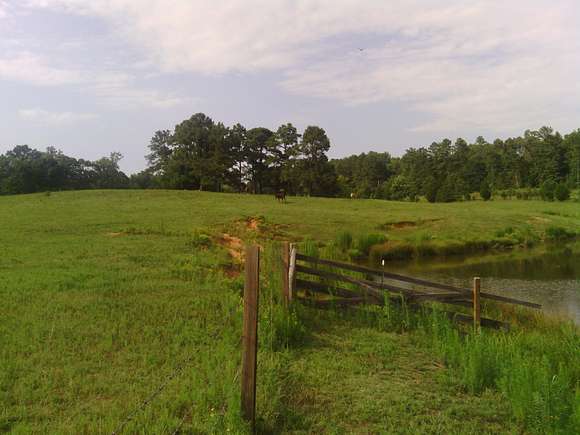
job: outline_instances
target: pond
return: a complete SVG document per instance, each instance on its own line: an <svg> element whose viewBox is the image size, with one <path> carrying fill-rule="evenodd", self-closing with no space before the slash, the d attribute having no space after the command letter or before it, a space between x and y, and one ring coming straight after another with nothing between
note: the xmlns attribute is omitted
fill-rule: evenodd
<svg viewBox="0 0 580 435"><path fill-rule="evenodd" d="M482 291L513 297L542 304L544 311L571 319L580 325L580 243L564 246L546 245L536 249L472 256L422 259L409 262L387 262L384 270L454 285L471 288L472 279L477 276L481 277Z"/></svg>

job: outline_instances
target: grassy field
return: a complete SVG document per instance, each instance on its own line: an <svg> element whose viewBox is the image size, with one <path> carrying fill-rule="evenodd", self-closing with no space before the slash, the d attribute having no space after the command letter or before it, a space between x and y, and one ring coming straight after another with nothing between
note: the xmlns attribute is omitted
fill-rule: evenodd
<svg viewBox="0 0 580 435"><path fill-rule="evenodd" d="M89 191L0 197L0 433L247 433L239 415L239 353L242 279L239 275L241 245L256 240L268 250L264 269L260 331L259 431L269 433L489 433L572 428L580 414L579 389L574 403L566 395L565 410L549 410L536 415L564 415L567 420L550 426L534 425L519 414L506 385L502 391L501 377L485 388L470 387L469 376L461 374L466 365L452 358L437 334L423 328L380 328L364 319L322 314L303 308L287 313L276 304L280 286L271 244L275 240L330 243L347 230L356 242L373 233L387 238L378 255L452 254L456 251L524 245L578 232L580 204L531 201L503 201L438 204L308 198L291 198L283 205L270 197L178 191ZM556 356L546 363L548 376L556 359L580 356L580 346L577 333L562 332L569 353ZM574 370L561 375L578 376Z"/></svg>

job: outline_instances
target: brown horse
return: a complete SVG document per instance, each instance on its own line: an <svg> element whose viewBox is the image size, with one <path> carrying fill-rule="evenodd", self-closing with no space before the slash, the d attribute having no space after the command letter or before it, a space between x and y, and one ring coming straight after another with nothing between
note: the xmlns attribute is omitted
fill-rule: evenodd
<svg viewBox="0 0 580 435"><path fill-rule="evenodd" d="M280 202L285 202L286 200L286 193L284 189L282 189L275 193L275 199L276 199Z"/></svg>

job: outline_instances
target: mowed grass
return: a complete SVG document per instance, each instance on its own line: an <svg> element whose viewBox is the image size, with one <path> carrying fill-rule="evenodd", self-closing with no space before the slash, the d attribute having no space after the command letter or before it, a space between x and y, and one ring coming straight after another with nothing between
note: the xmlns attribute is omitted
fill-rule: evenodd
<svg viewBox="0 0 580 435"><path fill-rule="evenodd" d="M415 342L413 334L382 331L373 326L361 324L360 320L325 316L310 326L314 331L310 340L297 351L290 369L294 380L289 401L295 413L290 432L318 433L397 434L437 433L444 434L517 433L517 425L511 420L508 404L498 393L487 391L481 395L468 394L448 379L448 371L428 350Z"/></svg>
<svg viewBox="0 0 580 435"><path fill-rule="evenodd" d="M224 233L266 245L271 239L332 241L340 231L349 230L354 234L383 233L391 240L410 241L423 231L440 240L457 241L492 238L505 227L524 228L541 237L551 225L577 232L580 215L580 204L514 201L438 204L308 198L292 198L280 205L272 197L179 191L87 191L0 197L0 433L156 433L244 433L249 430L239 417L239 373L242 278L236 275L236 261L219 242ZM495 394L473 398L473 406L462 407L464 392L445 383L437 356L424 351L421 345L396 334L376 336L360 330L343 345L341 337L350 337L347 325L301 325L296 316L283 314L276 303L280 283L273 274L263 279L259 397L259 430L266 432L374 432L405 425L413 415L416 432L460 432L462 421L475 433L487 409L497 410L499 418L481 426L482 431L514 427L506 416L506 404ZM337 363L338 356L348 354L345 368L356 366L358 345L364 348L369 336L393 350L380 358L390 366L368 378L364 373L348 373L348 387L360 381L368 401L360 402L356 389L348 390L345 398L361 404L353 406L331 391L345 373ZM461 407L455 414L433 404L433 396ZM317 349L315 343L328 333L331 350ZM425 367L430 367L423 376L412 375ZM259 223L257 229L245 223L253 220ZM322 396L326 407L315 404ZM377 403L373 385L381 398ZM306 400L315 397L312 407ZM427 423L419 423L428 414Z"/></svg>

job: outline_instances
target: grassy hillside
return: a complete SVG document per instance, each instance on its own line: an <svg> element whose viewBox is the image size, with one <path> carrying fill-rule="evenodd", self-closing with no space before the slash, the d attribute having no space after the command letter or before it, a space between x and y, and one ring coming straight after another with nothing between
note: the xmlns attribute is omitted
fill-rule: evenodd
<svg viewBox="0 0 580 435"><path fill-rule="evenodd" d="M5 197L0 198L4 223L25 231L33 227L46 231L64 231L90 234L99 230L113 232L136 230L182 233L202 228L213 230L231 227L232 222L249 217L262 217L271 236L303 239L332 240L338 231L347 229L355 234L385 232L392 240L411 240L427 235L439 240L457 240L492 239L508 227L529 231L541 238L550 225L577 231L580 218L580 202L513 201L467 202L440 204L338 199L291 197L286 204L280 204L269 196L261 196L182 191L85 191Z"/></svg>
<svg viewBox="0 0 580 435"><path fill-rule="evenodd" d="M257 240L268 249L270 240L333 240L341 230L357 235L381 233L390 239L384 247L423 244L463 246L468 241L493 241L509 238L519 245L521 233L535 240L545 239L553 226L568 232L578 231L580 203L506 202L437 204L308 198L291 198L283 205L268 196L231 195L180 191L89 191L0 197L0 431L19 433L134 433L171 433L180 427L183 433L242 433L247 430L238 415L239 351L242 279L238 275L240 248L245 241ZM401 432L460 432L465 426L472 432L519 428L509 416L508 403L496 392L470 396L450 380L438 354L423 351L424 345L405 332L369 332L357 319L306 325L297 318L312 319L319 314L307 312L284 314L275 303L279 288L273 254L267 254L263 281L259 402L261 431L319 432L323 429L360 432L399 428ZM337 358L349 353L344 363L350 368L364 361L373 367L343 376ZM384 351L367 343L374 333L385 346ZM342 399L333 393L334 388L349 388ZM342 339L353 329L352 345ZM380 403L369 395L381 391ZM425 394L411 394L417 386ZM443 406L451 402L453 411Z"/></svg>

